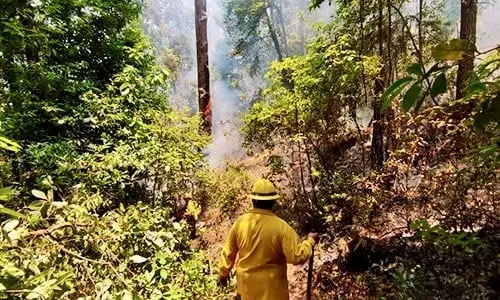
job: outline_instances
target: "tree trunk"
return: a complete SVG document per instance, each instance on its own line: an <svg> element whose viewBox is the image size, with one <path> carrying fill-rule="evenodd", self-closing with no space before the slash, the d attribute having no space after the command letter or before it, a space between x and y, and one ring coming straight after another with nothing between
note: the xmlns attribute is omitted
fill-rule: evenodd
<svg viewBox="0 0 500 300"><path fill-rule="evenodd" d="M461 12L460 35L460 39L468 40L473 45L475 45L476 39L477 7L477 0L461 0ZM465 94L466 86L470 72L473 70L474 64L474 50L470 50L465 53L465 58L459 62L456 85L456 99L461 99Z"/></svg>
<svg viewBox="0 0 500 300"><path fill-rule="evenodd" d="M388 19L387 30L387 44L386 48L387 52L387 58L385 61L387 62L386 83L389 84L393 82L394 73L393 68L393 58L397 56L393 56L392 41L392 35L393 37L392 28L392 0L387 0L387 15ZM390 107L384 112L385 116L386 136L386 140L384 152L385 158L389 158L389 152L394 149L393 128L392 120L394 119L394 113ZM420 1L423 2L423 0Z"/></svg>
<svg viewBox="0 0 500 300"><path fill-rule="evenodd" d="M277 34L270 17L268 11L267 13L267 9L264 13L266 18L266 20L271 37L272 40L275 47L276 53L277 51L278 60L281 61L283 60L283 56L281 48Z"/></svg>
<svg viewBox="0 0 500 300"><path fill-rule="evenodd" d="M197 56L198 78L198 96L199 110L201 113L203 118L202 129L209 134L211 134L211 120L212 114L211 107L210 88L209 65L208 48L207 25L207 17L206 0L195 0L195 26L196 36Z"/></svg>
<svg viewBox="0 0 500 300"><path fill-rule="evenodd" d="M275 7L277 15L280 25L281 32L283 44L283 49L285 56L289 56L288 42L287 38L283 13L283 6L281 1L277 1L280 2L276 4Z"/></svg>
<svg viewBox="0 0 500 300"><path fill-rule="evenodd" d="M384 117L380 99L375 99L373 106L373 121L372 125L373 127L371 151L371 160L372 168L379 170L383 167L384 159L384 128L383 123ZM384 61L383 40L383 5L382 0L378 0L378 29L379 55L382 59ZM380 72L379 77L375 80L374 94L379 95L384 89L385 85L384 80L386 76L387 67L385 63Z"/></svg>

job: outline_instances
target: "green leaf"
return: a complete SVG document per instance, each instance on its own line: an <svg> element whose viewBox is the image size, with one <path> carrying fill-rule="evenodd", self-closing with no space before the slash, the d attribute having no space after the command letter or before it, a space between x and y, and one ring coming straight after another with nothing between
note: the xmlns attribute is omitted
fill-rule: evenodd
<svg viewBox="0 0 500 300"><path fill-rule="evenodd" d="M464 55L467 52L476 50L475 45L471 43L467 40L461 39L453 39L447 42L442 42L432 49L432 55L436 60L447 61L445 60L457 61L465 58Z"/></svg>
<svg viewBox="0 0 500 300"><path fill-rule="evenodd" d="M129 94L130 93L130 89L128 88L125 89L121 91L122 96L125 96Z"/></svg>
<svg viewBox="0 0 500 300"><path fill-rule="evenodd" d="M483 82L476 82L468 87L467 91L467 95L466 98L470 98L473 95L487 92L487 87L485 83Z"/></svg>
<svg viewBox="0 0 500 300"><path fill-rule="evenodd" d="M122 300L133 300L133 296L131 292L127 290L124 290L122 298Z"/></svg>
<svg viewBox="0 0 500 300"><path fill-rule="evenodd" d="M410 82L410 81L414 80L413 78L408 76L400 79L396 81L388 87L386 91L382 94L381 98L382 104L382 108L385 109L391 106L394 99Z"/></svg>
<svg viewBox="0 0 500 300"><path fill-rule="evenodd" d="M42 208L45 203L44 201L40 200L36 200L34 201L28 205L29 210L38 211Z"/></svg>
<svg viewBox="0 0 500 300"><path fill-rule="evenodd" d="M3 266L4 271L11 276L17 278L19 278L25 275L25 272L21 269L17 268L14 264L9 262L7 265Z"/></svg>
<svg viewBox="0 0 500 300"><path fill-rule="evenodd" d="M413 74L419 76L423 76L423 70L422 66L418 63L413 63L407 68L407 72L411 74Z"/></svg>
<svg viewBox="0 0 500 300"><path fill-rule="evenodd" d="M143 257L139 255L132 255L134 256L130 257L130 261L134 263L139 264L143 263L147 261L147 258Z"/></svg>
<svg viewBox="0 0 500 300"><path fill-rule="evenodd" d="M32 190L32 192L33 196L34 196L39 199L48 200L46 194L44 192L37 190Z"/></svg>
<svg viewBox="0 0 500 300"><path fill-rule="evenodd" d="M12 217L20 219L24 217L24 215L16 211L5 207L1 205L0 206L0 214L4 214Z"/></svg>
<svg viewBox="0 0 500 300"><path fill-rule="evenodd" d="M403 111L407 112L416 104L421 94L422 88L421 83L419 82L415 82L406 93L403 99L402 105Z"/></svg>
<svg viewBox="0 0 500 300"><path fill-rule="evenodd" d="M488 156L498 151L500 151L500 147L496 145L492 145L494 146L489 146L480 150L480 155L487 156Z"/></svg>
<svg viewBox="0 0 500 300"><path fill-rule="evenodd" d="M0 148L14 152L18 152L21 148L19 144L4 137L0 136Z"/></svg>
<svg viewBox="0 0 500 300"><path fill-rule="evenodd" d="M0 188L0 201L10 201L8 200L12 199L13 191L11 187L4 187Z"/></svg>
<svg viewBox="0 0 500 300"><path fill-rule="evenodd" d="M168 271L165 269L161 269L160 271L160 275L162 279L166 280L168 277Z"/></svg>
<svg viewBox="0 0 500 300"><path fill-rule="evenodd" d="M38 286L34 289L27 295L26 299L45 299L49 298L49 293L55 289L58 288L56 284L58 280L54 279L52 279L42 283L42 284Z"/></svg>
<svg viewBox="0 0 500 300"><path fill-rule="evenodd" d="M447 84L446 75L443 73L442 73L438 75L434 81L431 88L431 95L434 97L438 95L446 92L447 88Z"/></svg>

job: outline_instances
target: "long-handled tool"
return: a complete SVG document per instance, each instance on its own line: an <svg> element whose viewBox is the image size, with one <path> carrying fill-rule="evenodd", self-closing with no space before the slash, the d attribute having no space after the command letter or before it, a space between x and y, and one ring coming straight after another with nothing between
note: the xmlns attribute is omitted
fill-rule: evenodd
<svg viewBox="0 0 500 300"><path fill-rule="evenodd" d="M307 300L311 300L312 294L312 288L313 270L314 251L314 247L313 245L311 255L309 259L308 273L307 280L307 287L306 298Z"/></svg>

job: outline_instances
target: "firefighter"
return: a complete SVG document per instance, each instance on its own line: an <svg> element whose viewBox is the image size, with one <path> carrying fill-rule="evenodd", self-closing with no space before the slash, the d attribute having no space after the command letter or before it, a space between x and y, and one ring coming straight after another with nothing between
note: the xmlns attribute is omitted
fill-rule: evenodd
<svg viewBox="0 0 500 300"><path fill-rule="evenodd" d="M237 299L248 300L289 300L287 273L287 263L297 265L305 263L311 255L313 246L318 240L318 233L310 233L303 242L293 228L274 214L272 210L276 200L280 198L273 183L266 179L259 179L254 183L251 194L249 196L253 203L253 210L239 217L232 226L222 251L220 265L220 284L226 287L229 280L230 272L235 263L238 254L238 260L236 264Z"/></svg>

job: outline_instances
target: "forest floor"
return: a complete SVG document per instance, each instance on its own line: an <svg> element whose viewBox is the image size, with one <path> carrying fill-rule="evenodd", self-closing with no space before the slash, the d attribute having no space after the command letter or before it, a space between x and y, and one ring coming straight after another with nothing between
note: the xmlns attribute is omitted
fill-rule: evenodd
<svg viewBox="0 0 500 300"><path fill-rule="evenodd" d="M394 275L401 266L402 261L415 265L423 264L441 260L435 255L436 251L431 247L424 247L411 241L412 235L408 228L408 220L422 218L426 218L432 225L434 217L426 211L425 205L413 206L398 204L390 207L383 207L378 210L379 214L374 216L369 228L359 228L357 236L350 236L336 237L335 233L330 232L316 247L314 260L313 299L370 299L382 296L391 298L397 291L396 281ZM219 259L222 246L228 232L236 218L250 209L251 204L243 192L239 199L234 199L234 209L231 213L223 212L217 207L207 207L198 220L199 238L194 241L194 246L204 249L207 253L212 266L216 266ZM307 276L307 264L300 266L288 266L288 274L290 294L290 299L295 300L305 299ZM266 162L271 153L263 153L240 160L237 165L250 175L250 182L270 172ZM249 187L240 187L244 190ZM464 260L465 264L471 263ZM461 272L457 269L457 275Z"/></svg>

